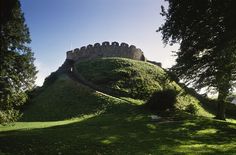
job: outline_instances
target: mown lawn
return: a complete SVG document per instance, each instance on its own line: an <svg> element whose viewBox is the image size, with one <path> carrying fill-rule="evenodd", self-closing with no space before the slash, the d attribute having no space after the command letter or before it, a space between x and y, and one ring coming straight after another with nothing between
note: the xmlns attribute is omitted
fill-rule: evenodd
<svg viewBox="0 0 236 155"><path fill-rule="evenodd" d="M0 146L1 154L17 155L50 154L66 155L85 154L99 155L108 154L117 154L121 155L128 154L136 154L140 155L149 154L187 154L234 154L236 151L236 123L218 121L201 117L186 117L165 118L154 121L150 118L148 113L144 112L139 106L123 105L118 105L109 111L101 114L89 115L71 120L52 122L18 122L14 126L0 127Z"/></svg>

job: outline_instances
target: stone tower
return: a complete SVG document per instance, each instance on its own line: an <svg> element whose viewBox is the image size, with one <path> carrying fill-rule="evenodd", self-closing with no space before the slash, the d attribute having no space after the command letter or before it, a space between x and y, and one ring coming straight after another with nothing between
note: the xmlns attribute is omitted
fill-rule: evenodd
<svg viewBox="0 0 236 155"><path fill-rule="evenodd" d="M84 46L79 49L80 48L77 48L71 51L69 51L68 50L66 59L69 60L73 60L74 62L82 60L88 60L100 57L120 57L133 59L135 60L146 61L146 60L142 51L142 50L137 48L133 45L129 46L128 44L124 43L119 44L118 42L112 42L111 44L108 42L104 42L101 44L97 43L93 45Z"/></svg>

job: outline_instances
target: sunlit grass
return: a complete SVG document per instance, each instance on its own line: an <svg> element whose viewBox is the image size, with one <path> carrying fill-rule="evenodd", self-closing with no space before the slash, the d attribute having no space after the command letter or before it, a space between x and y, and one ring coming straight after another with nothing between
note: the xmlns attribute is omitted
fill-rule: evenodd
<svg viewBox="0 0 236 155"><path fill-rule="evenodd" d="M200 130L195 133L198 135L202 135L213 134L217 133L218 130L213 128L209 128L211 129L206 129Z"/></svg>
<svg viewBox="0 0 236 155"><path fill-rule="evenodd" d="M232 123L236 124L236 119L226 119L226 121Z"/></svg>
<svg viewBox="0 0 236 155"><path fill-rule="evenodd" d="M59 121L39 122L16 122L12 124L6 125L7 126L0 125L0 132L6 131L23 130L41 129L46 128L58 126L66 125L83 121L96 116L100 114L98 113L94 113L96 114L84 115L83 116L71 119Z"/></svg>
<svg viewBox="0 0 236 155"><path fill-rule="evenodd" d="M58 154L58 152L65 154L136 154L144 155L149 154L213 154L233 154L236 150L236 124L198 117L194 118L189 118L187 117L179 119L177 118L168 122L168 118L164 118L160 121L154 121L147 116L151 115L140 110L128 106L115 107L116 113L110 112L86 116L69 120L50 122L19 122L14 125L16 126L0 127L0 150L11 155L24 154ZM127 113L129 108L131 108L132 113Z"/></svg>

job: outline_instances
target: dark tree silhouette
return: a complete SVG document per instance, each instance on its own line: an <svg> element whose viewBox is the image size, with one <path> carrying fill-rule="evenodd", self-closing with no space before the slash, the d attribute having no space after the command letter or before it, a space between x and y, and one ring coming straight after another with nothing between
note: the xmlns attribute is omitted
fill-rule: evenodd
<svg viewBox="0 0 236 155"><path fill-rule="evenodd" d="M219 93L218 98L218 109L216 117L218 119L225 119L225 114L226 104L225 100L231 89L235 86L236 72L236 0L166 0L169 4L167 11L162 5L162 10L161 15L165 17L165 22L159 29L163 36L163 42L166 44L180 43L180 49L176 52L177 56L176 63L172 68L179 78L198 89L206 87L215 90Z"/></svg>
<svg viewBox="0 0 236 155"><path fill-rule="evenodd" d="M11 110L20 105L24 103L27 97L26 90L31 89L34 84L35 77L36 73L36 69L33 63L34 61L33 54L28 46L31 40L30 39L29 31L25 22L24 16L21 10L21 6L19 0L0 0L0 108L1 116L4 112Z"/></svg>

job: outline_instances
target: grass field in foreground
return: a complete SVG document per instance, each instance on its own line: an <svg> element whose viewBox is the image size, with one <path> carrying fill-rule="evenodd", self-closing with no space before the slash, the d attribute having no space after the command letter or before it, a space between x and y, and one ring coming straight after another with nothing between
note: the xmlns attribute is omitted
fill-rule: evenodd
<svg viewBox="0 0 236 155"><path fill-rule="evenodd" d="M89 115L75 119L62 121L50 122L19 122L15 124L15 126L0 127L0 155L14 155L53 154L69 155L82 154L96 155L111 154L123 155L124 154L138 154L142 155L147 154L187 154L185 155L194 154L234 154L236 151L236 124L234 123L217 121L200 117L171 119L170 117L159 121L153 121L147 116L151 115L146 113L137 106L122 105L124 106L113 107L118 110L100 114Z"/></svg>

